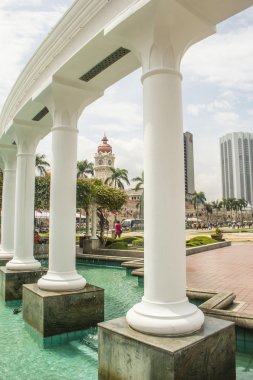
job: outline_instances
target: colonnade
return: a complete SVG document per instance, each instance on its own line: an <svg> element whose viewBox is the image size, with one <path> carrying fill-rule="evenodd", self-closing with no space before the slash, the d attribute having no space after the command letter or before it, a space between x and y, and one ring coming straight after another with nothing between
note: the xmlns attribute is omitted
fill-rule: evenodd
<svg viewBox="0 0 253 380"><path fill-rule="evenodd" d="M184 335L200 329L204 320L203 313L195 306L190 304L186 296L185 242L184 223L184 198L183 133L180 62L184 52L194 41L212 32L209 25L196 17L191 20L185 29L177 26L171 18L175 17L166 0L152 3L146 10L146 17L142 15L138 22L138 10L126 20L121 16L119 23L115 23L104 30L105 38L120 41L122 45L132 50L139 57L143 71L142 79L143 87L145 199L144 205L145 229L144 298L127 313L127 321L131 327L145 333L157 335ZM87 281L77 273L75 265L75 220L76 206L75 202L77 139L78 134L77 125L78 119L85 106L101 95L102 91L95 90L85 85L81 86L53 78L49 89L35 99L48 108L53 120L52 132L52 152L50 216L49 271L38 282L39 288L48 291L69 291L83 289ZM14 130L17 153L17 163L14 234L9 228L10 220L14 220L13 203L13 191L7 194L6 188L14 188L14 147L9 150L1 149L5 165L4 176L2 246L2 253L11 252L11 235L13 235L14 247L13 258L7 265L8 270L36 269L40 265L32 256L33 232L34 168L36 146L43 133L40 128L17 123ZM96 225L92 225L92 236ZM153 20L151 24L146 22L147 19Z"/></svg>

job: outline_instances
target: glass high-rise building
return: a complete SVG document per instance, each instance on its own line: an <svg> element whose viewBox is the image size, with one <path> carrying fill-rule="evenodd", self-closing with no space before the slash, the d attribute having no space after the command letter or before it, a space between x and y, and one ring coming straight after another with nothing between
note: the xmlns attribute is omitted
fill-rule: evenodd
<svg viewBox="0 0 253 380"><path fill-rule="evenodd" d="M222 194L223 198L231 198L246 199L252 207L253 199L253 133L234 132L226 135L220 138L221 167L222 181Z"/></svg>

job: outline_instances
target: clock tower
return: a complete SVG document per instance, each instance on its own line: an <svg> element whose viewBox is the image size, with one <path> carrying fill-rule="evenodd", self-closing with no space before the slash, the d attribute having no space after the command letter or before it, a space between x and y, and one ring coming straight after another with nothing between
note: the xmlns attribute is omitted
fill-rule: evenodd
<svg viewBox="0 0 253 380"><path fill-rule="evenodd" d="M98 147L97 152L95 155L95 164L94 168L95 178L100 179L101 179L104 183L107 178L111 176L112 172L111 172L110 168L114 168L115 155L112 153L112 149L111 145L108 144L108 139L105 134L102 140L101 139L101 143Z"/></svg>

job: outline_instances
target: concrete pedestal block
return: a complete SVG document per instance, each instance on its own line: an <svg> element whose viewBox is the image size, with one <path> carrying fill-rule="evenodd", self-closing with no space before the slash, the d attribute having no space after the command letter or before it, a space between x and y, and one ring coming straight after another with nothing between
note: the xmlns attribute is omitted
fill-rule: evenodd
<svg viewBox="0 0 253 380"><path fill-rule="evenodd" d="M100 248L101 244L99 239L98 239L87 238L83 240L83 253L91 253L92 251L97 249Z"/></svg>
<svg viewBox="0 0 253 380"><path fill-rule="evenodd" d="M236 380L235 363L235 333L234 324L230 322L213 318L206 317L204 325L201 330L191 336L179 337L160 337L142 334L130 328L124 317L107 322L99 324L99 380L135 380L139 379L152 380L201 380L205 379L214 380Z"/></svg>
<svg viewBox="0 0 253 380"><path fill-rule="evenodd" d="M10 301L22 299L22 288L23 284L37 283L38 279L47 273L47 269L42 269L30 271L32 270L15 271L6 269L6 267L0 267L0 294L2 298L6 301Z"/></svg>
<svg viewBox="0 0 253 380"><path fill-rule="evenodd" d="M88 283L84 289L71 292L49 292L39 289L37 284L23 285L23 320L39 332L43 337L47 337L68 332L77 331L95 326L100 322L104 320L104 290Z"/></svg>

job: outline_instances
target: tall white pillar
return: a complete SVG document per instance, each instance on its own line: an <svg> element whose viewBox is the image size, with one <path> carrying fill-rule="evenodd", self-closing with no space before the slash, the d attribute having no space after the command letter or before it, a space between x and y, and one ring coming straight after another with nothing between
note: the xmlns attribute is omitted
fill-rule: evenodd
<svg viewBox="0 0 253 380"><path fill-rule="evenodd" d="M96 236L97 224L97 209L96 205L92 205L92 220L91 239L95 239L94 240L98 239L97 234Z"/></svg>
<svg viewBox="0 0 253 380"><path fill-rule="evenodd" d="M89 206L86 210L86 229L85 227L86 234L85 232L86 236L90 237L91 236L90 229L90 221L91 207Z"/></svg>
<svg viewBox="0 0 253 380"><path fill-rule="evenodd" d="M144 205L145 230L144 295L140 303L133 306L128 312L126 318L131 327L144 333L156 335L185 335L200 329L204 321L204 315L197 307L189 302L186 296L186 260L184 212L185 205L183 151L183 135L180 64L183 54L191 44L213 33L213 27L181 5L178 1L170 0L151 0L153 1L135 3L109 25L105 28L105 35L117 41L121 40L121 46L127 47L139 57L143 70L142 80L143 84L144 142L144 162L145 182Z"/></svg>
<svg viewBox="0 0 253 380"><path fill-rule="evenodd" d="M2 206L1 234L1 242L0 259L8 259L13 257L14 253L14 223L15 201L16 174L16 153L17 155L16 147L12 145L10 146L6 146L0 145L1 155L4 163L3 174Z"/></svg>
<svg viewBox="0 0 253 380"><path fill-rule="evenodd" d="M144 295L141 302L133 307L127 314L128 323L137 330L148 333L162 335L178 335L192 332L200 328L204 320L202 312L188 301L186 294L186 282L184 204L185 200L184 187L183 140L181 97L181 74L175 70L166 68L149 70L142 76L143 86L144 108L144 161L145 183L144 205L145 225Z"/></svg>
<svg viewBox="0 0 253 380"><path fill-rule="evenodd" d="M15 124L14 128L15 132L15 141L17 145L17 161L16 184L15 209L14 238L14 254L13 259L6 264L6 268L10 270L35 270L40 268L41 266L40 262L34 258L34 254L33 250L34 244L34 198L35 176L35 156L36 148L40 139L46 134L43 129L37 126L35 122L30 125L19 124Z"/></svg>
<svg viewBox="0 0 253 380"><path fill-rule="evenodd" d="M77 138L78 134L77 125L78 118L87 98L87 93L80 87L72 86L55 81L52 85L50 93L45 101L50 111L53 118L52 139L52 150L53 156L51 168L50 212L50 224L49 228L50 232L49 247L49 268L47 274L38 280L38 284L39 288L49 291L71 291L84 288L86 284L86 280L76 272L76 176L77 154Z"/></svg>

